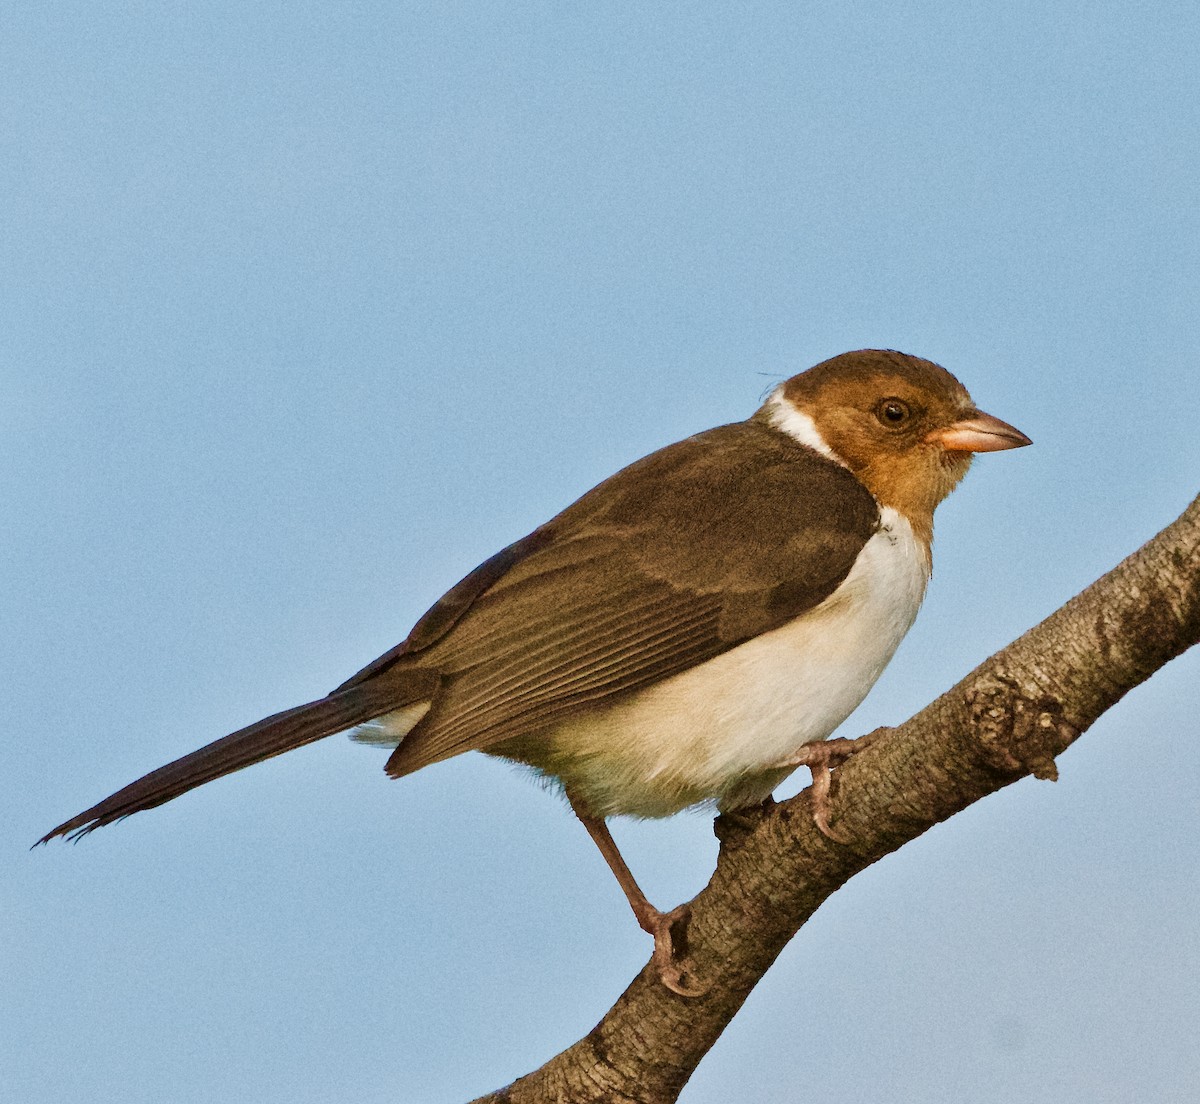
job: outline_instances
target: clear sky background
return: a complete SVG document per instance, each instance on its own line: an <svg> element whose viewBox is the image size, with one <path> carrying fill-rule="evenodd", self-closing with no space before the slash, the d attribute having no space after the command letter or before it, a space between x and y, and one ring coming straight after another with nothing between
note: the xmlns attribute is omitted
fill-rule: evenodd
<svg viewBox="0 0 1200 1104"><path fill-rule="evenodd" d="M265 714L320 695L393 643L462 574L624 464L686 434L749 415L771 383L850 347L891 346L943 362L982 406L1030 434L1035 448L984 458L939 515L935 578L917 625L846 734L901 721L1171 521L1200 488L1197 288L1200 283L1200 16L1194 3L989 4L111 3L9 4L0 20L0 671L4 692L0 788L0 1099L29 1104L458 1102L510 1081L590 1030L650 952L588 836L559 802L506 765L470 755L390 783L380 753L334 737L69 845L27 851L39 834L144 772ZM1062 758L1059 784L1023 780L860 875L822 909L789 948L684 1091L684 1104L744 1101L1054 1102L1187 1101L1200 1083L1198 654L1187 655L1128 697ZM704 886L716 856L708 817L616 828L652 900L670 907Z"/></svg>

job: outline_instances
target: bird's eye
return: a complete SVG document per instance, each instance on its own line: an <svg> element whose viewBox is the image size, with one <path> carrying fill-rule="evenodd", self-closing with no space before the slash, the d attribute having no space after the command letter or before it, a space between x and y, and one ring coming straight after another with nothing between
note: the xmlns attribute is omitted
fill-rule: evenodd
<svg viewBox="0 0 1200 1104"><path fill-rule="evenodd" d="M907 404L897 398L890 398L882 401L876 409L876 415L880 422L891 428L896 428L905 424L911 416L911 410Z"/></svg>

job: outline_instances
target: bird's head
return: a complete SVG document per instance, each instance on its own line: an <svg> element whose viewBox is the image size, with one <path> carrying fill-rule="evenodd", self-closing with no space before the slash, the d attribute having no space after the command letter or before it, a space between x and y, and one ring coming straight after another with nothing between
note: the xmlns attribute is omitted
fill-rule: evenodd
<svg viewBox="0 0 1200 1104"><path fill-rule="evenodd" d="M931 532L933 511L966 474L974 453L1011 449L1031 444L1030 439L1012 426L976 408L964 386L947 370L929 361L890 350L864 350L841 354L787 380L772 394L762 412L772 425L850 469L881 503L904 513L917 528Z"/></svg>

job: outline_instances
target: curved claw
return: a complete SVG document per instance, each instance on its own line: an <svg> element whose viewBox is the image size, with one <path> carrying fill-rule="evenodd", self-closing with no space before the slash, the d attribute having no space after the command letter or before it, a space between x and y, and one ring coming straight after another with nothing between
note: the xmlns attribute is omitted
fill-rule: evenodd
<svg viewBox="0 0 1200 1104"><path fill-rule="evenodd" d="M808 766L812 775L811 797L812 817L817 827L827 838L844 845L851 842L851 837L840 830L834 828L830 822L833 779L832 770L842 764L852 756L867 747L876 740L878 732L873 732L853 740L842 738L804 745L801 749L781 766Z"/></svg>
<svg viewBox="0 0 1200 1104"><path fill-rule="evenodd" d="M824 793L819 793L816 779L814 779L812 802L812 818L819 831L828 838L840 844L846 845L852 842L852 838L846 833L834 827L829 821L830 811L828 800L829 783L825 781ZM823 774L828 778L828 771Z"/></svg>
<svg viewBox="0 0 1200 1104"><path fill-rule="evenodd" d="M685 903L666 913L658 913L653 922L654 951L652 961L664 986L673 992L685 997L697 997L707 992L709 985L697 982L694 978L694 969L687 948L687 929L691 915L690 904Z"/></svg>

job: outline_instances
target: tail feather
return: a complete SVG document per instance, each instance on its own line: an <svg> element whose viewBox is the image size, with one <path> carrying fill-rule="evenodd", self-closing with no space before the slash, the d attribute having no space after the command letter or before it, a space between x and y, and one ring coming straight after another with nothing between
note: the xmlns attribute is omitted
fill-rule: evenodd
<svg viewBox="0 0 1200 1104"><path fill-rule="evenodd" d="M198 786L261 761L344 730L385 712L395 700L394 687L389 694L382 686L367 683L334 693L327 697L272 715L222 738L153 771L47 833L39 843L61 836L75 839L139 811L156 807Z"/></svg>

